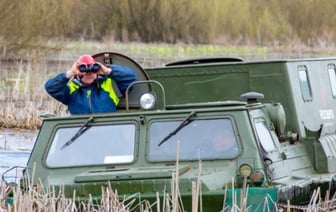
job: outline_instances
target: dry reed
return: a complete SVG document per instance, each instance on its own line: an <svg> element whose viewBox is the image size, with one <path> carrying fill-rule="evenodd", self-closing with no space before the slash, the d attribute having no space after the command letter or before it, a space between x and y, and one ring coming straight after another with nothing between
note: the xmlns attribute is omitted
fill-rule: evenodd
<svg viewBox="0 0 336 212"><path fill-rule="evenodd" d="M73 191L72 197L65 197L62 187L57 193L54 187L46 189L41 181L36 185L30 185L26 191L21 190L19 186L13 186L13 184L8 184L4 181L0 181L0 212L5 212L9 211L18 212L43 211L48 212L68 211L75 212L79 211L88 212L106 211L125 212L135 211L144 212L159 211L168 212L180 212L184 211L183 203L180 197L178 177L177 178L178 170L172 175L172 184L173 188L171 193L163 192L162 205L159 196L159 192L156 193L156 202L150 202L141 198L141 194L137 193L126 197L119 197L117 190L114 190L110 183L105 187L101 187L101 196L100 200L95 199L89 194L85 200L79 198L76 194L76 190ZM325 196L325 200L321 199L321 194L319 188L314 192L308 205L304 207L290 205L289 200L287 204L278 204L271 202L274 207L273 209L269 208L269 200L273 201L271 198L266 196L264 202L261 202L257 210L262 212L277 211L300 211L311 212L336 211L336 198L335 194L329 201L329 193ZM226 185L224 190L223 203L223 207L221 211L230 212L244 212L251 211L250 207L247 203L249 186L248 188L246 178L241 191L241 198L237 200L237 193L232 191L232 205L231 207L226 204L228 186L234 190L234 180L232 180L232 186ZM201 161L199 161L199 174L196 182L192 182L192 212L203 212L200 175L202 171ZM9 196L13 203L7 201ZM177 164L176 170L179 169Z"/></svg>
<svg viewBox="0 0 336 212"><path fill-rule="evenodd" d="M37 63L33 65L30 63L24 63L21 61L14 66L16 67L6 68L3 69L0 75L0 94L0 127L11 128L37 129L40 127L42 120L39 115L46 114L67 114L66 107L51 98L44 90L44 84L48 77L49 76L39 70L46 70L46 67L44 63Z"/></svg>

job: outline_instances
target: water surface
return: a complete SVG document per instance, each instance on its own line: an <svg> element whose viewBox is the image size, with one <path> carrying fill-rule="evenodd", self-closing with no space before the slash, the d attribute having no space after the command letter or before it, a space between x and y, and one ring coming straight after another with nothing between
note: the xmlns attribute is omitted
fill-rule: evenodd
<svg viewBox="0 0 336 212"><path fill-rule="evenodd" d="M37 135L37 131L31 130L2 129L0 129L0 176L2 177L4 176L8 178L13 178L17 175L20 175L22 168L9 170L13 167L25 167L28 160L35 141Z"/></svg>

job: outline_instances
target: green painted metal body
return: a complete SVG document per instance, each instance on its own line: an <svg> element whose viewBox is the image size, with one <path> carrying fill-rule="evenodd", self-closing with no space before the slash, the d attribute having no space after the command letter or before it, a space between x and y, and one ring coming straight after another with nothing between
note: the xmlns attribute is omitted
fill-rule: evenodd
<svg viewBox="0 0 336 212"><path fill-rule="evenodd" d="M240 204L239 195L242 191L244 175L243 164L251 167L252 174L246 175L248 190L248 204L253 211L262 211L265 200L268 207L274 207L273 202L290 202L296 204L304 204L308 202L314 189L322 185L329 185L324 189L334 188L335 158L332 145L335 139L324 127L319 131L319 124L325 124L332 129L335 121L329 117L334 111L333 99L325 96L328 85L324 82L324 76L309 74L317 79L310 79L314 96L312 100L301 102L300 89L294 81L297 71L297 66L304 64L311 70L320 69L336 60L327 60L244 62L237 62L175 66L142 70L137 70L141 80L155 80L164 90L150 83L133 88L134 94L124 102L126 107L120 107L117 113L45 118L42 125L25 172L26 179L31 179L35 185L41 181L46 188L52 186L63 187L66 195L71 197L74 188L79 197L85 199L90 194L98 198L101 193L101 186L111 185L120 196L138 193L141 198L156 201L157 191L161 198L167 193L172 194L173 178L177 180L180 194L182 198L184 209L191 212L193 184L200 181L203 211L218 211L227 205ZM203 152L203 140L208 145L214 129L224 129L223 126L232 129L236 143L235 153L214 153L206 156ZM161 104L152 110L141 110L136 103L139 96L148 91L154 92ZM240 95L249 91L257 91L265 94L265 103L250 99L246 102L237 101ZM87 130L70 144L63 147L78 131L81 127ZM318 93L325 98L325 102L316 101L319 97ZM129 63L122 58L121 62ZM129 101L132 107L127 107ZM114 63L119 61L118 56Z"/></svg>
<svg viewBox="0 0 336 212"><path fill-rule="evenodd" d="M150 78L158 81L165 87L167 104L172 104L235 100L241 100L240 95L247 92L253 91L263 93L265 97L264 102L280 102L284 107L287 119L286 124L286 129L298 132L300 136L305 137L305 128L311 131L315 131L319 130L321 124L328 125L332 124L331 128L326 130L333 132L335 131L335 120L330 117L326 117L329 113L331 117L336 111L336 99L332 89L334 79L329 75L329 71L335 71L336 58L316 58L314 59L254 61L202 64L196 64L164 67L158 68L148 68L146 71ZM304 100L301 85L299 72L306 70L311 88L311 97Z"/></svg>
<svg viewBox="0 0 336 212"><path fill-rule="evenodd" d="M283 105L286 119L281 136L293 139L292 137L298 137L302 142L306 141L312 143L315 141L314 145L308 145L307 150L316 169L320 172L336 172L336 153L335 143L336 121L335 117L336 111L336 80L335 76L336 68L336 58L313 58L309 59L276 60L258 61L243 61L208 63L196 63L192 61L183 65L170 65L169 67L153 68L145 69L150 78L158 81L165 87L167 104L194 103L199 102L231 100L241 100L240 94L251 91L263 93L265 97L262 102L279 102Z"/></svg>

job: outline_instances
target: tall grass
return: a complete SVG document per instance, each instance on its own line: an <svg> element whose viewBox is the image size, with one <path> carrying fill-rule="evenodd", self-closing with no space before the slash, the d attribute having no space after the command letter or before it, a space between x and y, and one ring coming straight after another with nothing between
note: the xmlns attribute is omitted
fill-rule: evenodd
<svg viewBox="0 0 336 212"><path fill-rule="evenodd" d="M164 191L156 191L156 202L151 202L142 198L140 193L136 193L131 195L122 197L118 195L118 191L113 188L109 182L107 187L102 186L99 200L88 193L85 199L81 198L76 195L75 189L71 198L64 195L64 187L59 190L54 187L46 188L40 180L36 186L28 182L28 190L23 190L14 184L9 184L4 181L0 181L0 211L13 211L17 212L30 211L69 211L73 212L80 211L84 212L103 211L128 212L130 211L147 212L155 211L172 212L183 212L185 207L191 208L191 212L203 211L202 200L202 184L201 180L202 166L202 162L199 160L199 174L196 181L192 181L192 197L191 206L183 205L179 190L179 160L177 155L175 172L172 173L171 193ZM235 198L237 194L233 193L232 202L231 206L226 204L226 192L229 187L235 189L234 180L231 187L228 183L225 187L223 198L223 207L221 211L233 212L244 211L249 211L250 206L246 204L248 196L247 195L248 188L245 180L240 199ZM266 212L273 211L265 205L269 205L267 201L260 203L260 211ZM33 169L32 178L34 178L35 172ZM273 206L276 208L274 201Z"/></svg>
<svg viewBox="0 0 336 212"><path fill-rule="evenodd" d="M0 118L1 116L0 125L1 127L12 128L16 128L37 129L41 123L40 115L45 113L60 114L64 114L65 108L57 102L51 99L44 90L44 82L48 76L46 73L47 67L45 63L29 62L24 62L20 61L16 64L14 64L7 68L2 68L1 73L0 88Z"/></svg>
<svg viewBox="0 0 336 212"><path fill-rule="evenodd" d="M41 181L36 185L30 184L27 190L23 190L14 184L9 184L4 181L0 181L0 212L11 211L17 212L42 211L53 211L90 212L105 211L126 212L134 211L143 212L149 212L153 211L160 212L183 212L185 207L191 208L191 212L204 211L202 201L202 191L201 176L197 175L197 180L191 182L192 186L191 197L192 199L191 206L184 205L179 192L179 173L177 171L172 174L172 188L171 193L164 191L156 191L156 201L151 202L141 197L141 193L135 193L131 195L121 197L109 182L107 186L102 186L99 200L90 194L85 198L77 196L76 190L73 190L73 195L70 197L64 195L64 188L58 189L54 187L50 187L46 189ZM289 200L286 204L280 204L266 196L264 201L260 202L256 210L262 212L269 212L273 211L280 212L300 211L311 212L336 211L336 194L332 196L328 193L322 199L319 188L314 191L308 204L304 206L291 205ZM228 212L252 212L251 207L247 203L248 196L247 192L249 188L245 178L241 192L241 196L239 200L236 196L236 192L232 192L232 205L227 205L227 188L235 189L235 184L232 179L232 186L226 183L223 193L223 208L219 211ZM199 173L202 173L202 168L201 161L199 161ZM179 169L177 164L176 170Z"/></svg>

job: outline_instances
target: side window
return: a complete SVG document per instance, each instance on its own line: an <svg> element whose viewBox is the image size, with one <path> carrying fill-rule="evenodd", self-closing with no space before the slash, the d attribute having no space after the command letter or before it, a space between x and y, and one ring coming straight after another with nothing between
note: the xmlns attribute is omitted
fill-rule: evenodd
<svg viewBox="0 0 336 212"><path fill-rule="evenodd" d="M300 65L302 66L298 66L298 74L301 91L302 97L304 101L304 102L311 101L312 101L312 94L311 87L309 79L307 67L304 65Z"/></svg>
<svg viewBox="0 0 336 212"><path fill-rule="evenodd" d="M328 64L329 82L330 80L331 90L333 98L336 98L336 68L335 64Z"/></svg>
<svg viewBox="0 0 336 212"><path fill-rule="evenodd" d="M275 150L276 148L275 146L271 135L270 132L267 127L265 121L263 121L257 120L255 123L256 130L258 138L264 151L266 152L270 152Z"/></svg>
<svg viewBox="0 0 336 212"><path fill-rule="evenodd" d="M221 119L195 120L179 130L175 134L174 133L177 128L181 124L181 120L165 121L160 120L154 121L150 124L149 132L148 159L150 161L175 161L179 153L179 160L198 160L231 159L235 157L239 154L239 149L238 140L234 129L232 120L229 118L223 118ZM169 134L174 134L166 140L165 139Z"/></svg>
<svg viewBox="0 0 336 212"><path fill-rule="evenodd" d="M135 124L123 124L121 125L92 126L86 130L83 134L76 138L71 144L64 146L67 141L71 140L78 131L80 127L64 128L59 128L56 132L51 146L47 154L46 165L50 167L65 167L89 165L120 163L129 163L134 160L135 138Z"/></svg>

